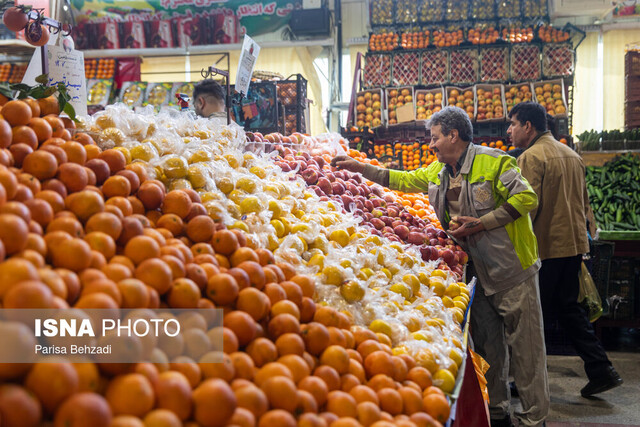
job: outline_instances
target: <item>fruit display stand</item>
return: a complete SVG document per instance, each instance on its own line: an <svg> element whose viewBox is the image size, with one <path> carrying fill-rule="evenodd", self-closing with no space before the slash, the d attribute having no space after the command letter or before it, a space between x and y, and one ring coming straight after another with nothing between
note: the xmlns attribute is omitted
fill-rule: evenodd
<svg viewBox="0 0 640 427"><path fill-rule="evenodd" d="M79 418L87 425L107 426L126 417L149 423L162 418L173 423L290 425L304 420L332 422L341 417L394 421L447 422L451 407L444 393L456 398L466 353L461 325L470 303L471 289L461 281L467 256L444 234L432 211L416 212L417 200L364 181L360 175L331 169L328 162L343 149L344 140L335 135L312 137L297 134L295 147L285 146L291 139L275 133L264 137L275 150L267 156L246 151L246 136L238 127L226 127L176 111L136 112L120 104L75 122L57 117L54 97L42 102L13 100L2 106L0 127L17 127L33 118L30 102L42 106L43 122L32 144L10 140L0 151L0 183L7 200L0 208L0 238L4 249L0 270L3 280L2 308L31 308L27 294L37 296L39 306L62 308L181 308L191 310L192 328L187 345L160 341L153 361L120 365L87 362L80 366L59 361L1 368L0 396L12 396L12 405L0 405L3 423L21 417L16 425L66 424ZM216 307L224 310L223 327L208 324L202 310ZM211 346L215 336L224 347ZM181 356L178 347L189 350Z"/></svg>

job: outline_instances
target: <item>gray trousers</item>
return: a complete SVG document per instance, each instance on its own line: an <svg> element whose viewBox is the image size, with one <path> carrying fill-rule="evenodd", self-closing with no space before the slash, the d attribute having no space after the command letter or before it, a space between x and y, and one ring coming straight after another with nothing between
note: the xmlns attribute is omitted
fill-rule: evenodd
<svg viewBox="0 0 640 427"><path fill-rule="evenodd" d="M471 310L471 333L476 351L489 363L490 367L486 374L487 384L490 400L489 408L492 419L504 418L509 412L511 396L509 385L509 359L513 365L511 371L516 383L524 412L515 414L522 426L541 426L548 413L550 401L549 394L544 336L538 281L538 274L532 277L509 289L489 296L485 295L481 283L477 287Z"/></svg>

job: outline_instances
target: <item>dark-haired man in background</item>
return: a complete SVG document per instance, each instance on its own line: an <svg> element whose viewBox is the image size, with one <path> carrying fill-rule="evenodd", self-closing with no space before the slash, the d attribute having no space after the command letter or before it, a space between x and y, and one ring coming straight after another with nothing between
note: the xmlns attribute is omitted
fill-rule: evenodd
<svg viewBox="0 0 640 427"><path fill-rule="evenodd" d="M198 83L194 88L192 100L194 108L196 114L203 117L208 118L224 119L226 124L227 113L226 112L226 103L225 101L226 95L221 85L211 79L207 79Z"/></svg>
<svg viewBox="0 0 640 427"><path fill-rule="evenodd" d="M582 254L589 252L586 216L589 204L585 181L585 169L582 159L572 149L557 141L547 129L547 113L541 105L531 102L516 104L509 114L510 124L508 131L513 145L525 151L518 157L518 164L524 176L538 196L538 206L530 212L534 231L538 241L539 254L542 264L539 274L540 292L545 325L550 325L551 316L558 316L577 353L584 360L584 366L589 382L581 391L582 396L587 397L619 386L623 381L613 367L595 334L585 311L577 301Z"/></svg>

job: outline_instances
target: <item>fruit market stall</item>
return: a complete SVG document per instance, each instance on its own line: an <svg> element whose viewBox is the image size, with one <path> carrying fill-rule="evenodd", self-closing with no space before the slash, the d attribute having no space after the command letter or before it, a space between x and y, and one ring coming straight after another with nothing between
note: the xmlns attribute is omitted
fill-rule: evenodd
<svg viewBox="0 0 640 427"><path fill-rule="evenodd" d="M61 115L56 97L3 101L0 124L0 253L1 299L3 308L223 308L223 327L208 328L204 318L183 345L199 349L190 356L175 357L170 345L160 345L150 362L114 366L95 363L71 364L56 360L32 364L0 366L0 412L4 425L36 426L47 420L61 425L76 420L80 425L105 426L118 422L136 425L162 420L176 425L190 421L207 426L224 424L295 425L297 421L328 422L350 417L363 423L383 419L401 425L446 423L466 359L465 335L461 327L473 290L462 281L467 255L443 232L424 195L398 194L364 181L360 175L330 169L330 157L349 149L339 135L266 134L268 153L245 152L246 136L238 127L219 126L176 110L157 112L149 105L136 112L121 103L75 122ZM212 349L213 337L223 338L223 351ZM207 363L220 356L222 364Z"/></svg>

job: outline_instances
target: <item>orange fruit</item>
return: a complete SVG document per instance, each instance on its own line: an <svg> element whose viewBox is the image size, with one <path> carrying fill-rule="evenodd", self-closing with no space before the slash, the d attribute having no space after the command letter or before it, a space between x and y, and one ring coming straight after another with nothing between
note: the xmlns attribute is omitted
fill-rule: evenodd
<svg viewBox="0 0 640 427"><path fill-rule="evenodd" d="M193 418L200 424L214 427L226 425L233 415L237 406L237 401L233 392L229 385L221 379L209 379L202 382L193 392Z"/></svg>
<svg viewBox="0 0 640 427"><path fill-rule="evenodd" d="M50 248L54 248L63 240L67 240L67 239L52 233L59 231L66 233L72 237L84 238L84 234L81 223L74 217L68 216L58 216L51 221L46 228L47 232L45 239Z"/></svg>
<svg viewBox="0 0 640 427"><path fill-rule="evenodd" d="M179 190L174 190L166 194L162 205L162 209L163 213L168 214L174 214L178 216L183 220L189 213L190 209L192 205L192 202L188 194L183 191Z"/></svg>
<svg viewBox="0 0 640 427"><path fill-rule="evenodd" d="M257 333L257 328L254 320L245 312L237 310L238 311L233 311L226 314L223 319L223 324L234 333L238 340L239 346L245 346L255 338Z"/></svg>
<svg viewBox="0 0 640 427"><path fill-rule="evenodd" d="M12 129L10 124L6 120L0 119L0 148L6 148L10 146L12 138Z"/></svg>
<svg viewBox="0 0 640 427"><path fill-rule="evenodd" d="M184 421L188 418L191 412L191 403L192 393L191 386L188 380L182 373L173 371L169 371L160 373L157 382L154 386L155 390L156 400L155 407L169 410L176 414L180 420Z"/></svg>
<svg viewBox="0 0 640 427"><path fill-rule="evenodd" d="M109 149L102 152L98 157L99 159L103 160L107 163L112 174L124 169L126 165L126 159L123 153L118 150L114 149Z"/></svg>
<svg viewBox="0 0 640 427"><path fill-rule="evenodd" d="M52 137L53 133L52 129L49 123L45 120L34 115L27 125L33 129L37 137L38 142L42 142Z"/></svg>
<svg viewBox="0 0 640 427"><path fill-rule="evenodd" d="M154 289L161 295L165 294L170 288L172 284L172 273L170 267L160 259L154 258L143 260L137 267L134 272L135 277Z"/></svg>
<svg viewBox="0 0 640 427"><path fill-rule="evenodd" d="M225 273L221 273L209 278L207 286L206 295L218 305L228 305L234 302L238 295L238 285L234 277Z"/></svg>
<svg viewBox="0 0 640 427"><path fill-rule="evenodd" d="M0 214L0 239L3 243L6 254L9 255L22 251L26 248L27 238L29 231L27 224L22 218L12 214Z"/></svg>
<svg viewBox="0 0 640 427"><path fill-rule="evenodd" d="M21 100L13 100L6 103L2 108L2 116L12 127L24 125L27 125L33 116L31 109L27 103Z"/></svg>
<svg viewBox="0 0 640 427"><path fill-rule="evenodd" d="M65 163L59 166L56 178L62 182L70 193L81 191L87 186L88 182L87 174L83 167L74 163Z"/></svg>
<svg viewBox="0 0 640 427"><path fill-rule="evenodd" d="M52 95L48 97L39 99L37 101L40 108L40 115L45 116L49 114L52 114L56 115L60 113L59 105L58 101L56 97Z"/></svg>
<svg viewBox="0 0 640 427"><path fill-rule="evenodd" d="M249 410L257 419L265 413L266 413L269 408L267 397L261 389L250 383L249 385L233 390L237 401L237 407Z"/></svg>
<svg viewBox="0 0 640 427"><path fill-rule="evenodd" d="M84 166L86 162L87 158L87 153L83 146L79 143L74 141L70 141L66 140L61 146L67 155L68 161L74 163Z"/></svg>
<svg viewBox="0 0 640 427"><path fill-rule="evenodd" d="M271 408L285 410L289 412L293 412L297 405L297 391L296 386L292 379L286 376L276 375L268 378L262 382L260 386L267 397Z"/></svg>
<svg viewBox="0 0 640 427"><path fill-rule="evenodd" d="M99 231L109 235L113 240L118 239L122 231L122 224L119 218L114 214L107 212L98 212L89 218L85 226L85 231L88 233Z"/></svg>
<svg viewBox="0 0 640 427"><path fill-rule="evenodd" d="M115 415L132 415L140 417L143 416L153 408L155 396L154 388L148 379L144 375L137 373L132 373L116 377L110 381L106 391L105 396L112 410Z"/></svg>
<svg viewBox="0 0 640 427"><path fill-rule="evenodd" d="M64 427L68 426L79 427L87 427L91 426L100 427L111 427L112 413L110 408L104 397L96 393L88 392L83 392L75 394L64 401L55 415L54 422L54 427Z"/></svg>
<svg viewBox="0 0 640 427"><path fill-rule="evenodd" d="M189 221L187 224L186 231L187 236L194 242L209 242L213 236L215 228L215 223L210 217L203 215L197 216Z"/></svg>
<svg viewBox="0 0 640 427"><path fill-rule="evenodd" d="M149 182L143 182L140 186L137 192L137 196L147 210L153 210L159 208L162 204L164 200L164 193L163 189L159 186Z"/></svg>
<svg viewBox="0 0 640 427"><path fill-rule="evenodd" d="M322 365L315 368L313 375L319 377L326 383L328 388L330 391L339 390L341 386L340 376L334 368L324 365Z"/></svg>
<svg viewBox="0 0 640 427"><path fill-rule="evenodd" d="M448 420L450 413L450 407L445 397L436 393L431 393L423 397L424 411L438 421L443 424Z"/></svg>
<svg viewBox="0 0 640 427"><path fill-rule="evenodd" d="M308 377L310 374L310 367L302 357L294 354L289 354L279 358L278 363L285 365L289 370L291 372L294 383L298 383L304 378Z"/></svg>
<svg viewBox="0 0 640 427"><path fill-rule="evenodd" d="M337 390L329 392L327 399L327 411L337 415L339 417L348 417L357 418L357 404L354 398L349 393Z"/></svg>
<svg viewBox="0 0 640 427"><path fill-rule="evenodd" d="M33 129L29 127L24 125L22 125L13 127L12 132L12 147L20 143L22 143L28 146L32 149L36 149L38 145L38 139L37 135ZM15 163L18 163L17 158Z"/></svg>
<svg viewBox="0 0 640 427"><path fill-rule="evenodd" d="M135 265L139 265L144 260L152 258L156 258L160 256L160 246L153 238L143 235L139 236L135 236L128 241L124 249L124 255L133 261Z"/></svg>
<svg viewBox="0 0 640 427"><path fill-rule="evenodd" d="M235 252L239 247L238 239L234 233L228 230L219 230L214 233L211 243L216 253L227 256Z"/></svg>
<svg viewBox="0 0 640 427"><path fill-rule="evenodd" d="M115 175L110 177L103 183L102 187L102 191L105 197L108 198L119 196L122 197L128 197L131 192L131 186L130 182L125 176Z"/></svg>
<svg viewBox="0 0 640 427"><path fill-rule="evenodd" d="M182 423L179 417L173 412L169 410L165 409L155 409L144 416L144 423L145 427L182 427Z"/></svg>
<svg viewBox="0 0 640 427"><path fill-rule="evenodd" d="M54 213L55 214L65 209L64 199L61 195L54 191L50 190L42 190L34 195L35 198L44 201L50 205Z"/></svg>
<svg viewBox="0 0 640 427"><path fill-rule="evenodd" d="M251 357L254 362L255 366L260 367L277 360L278 353L276 345L269 339L260 337L255 339L247 346L246 350L247 354Z"/></svg>
<svg viewBox="0 0 640 427"><path fill-rule="evenodd" d="M236 305L237 309L247 312L254 320L259 321L266 317L269 313L271 304L269 298L262 292L254 288L244 288L238 294ZM304 343L299 336L300 340L304 350Z"/></svg>
<svg viewBox="0 0 640 427"><path fill-rule="evenodd" d="M150 297L145 284L141 281L133 278L126 278L117 282L117 287L121 295L122 300L121 304L122 308L143 308L148 306ZM116 264L112 264L111 267L116 267ZM125 268L122 265L121 268Z"/></svg>
<svg viewBox="0 0 640 427"><path fill-rule="evenodd" d="M54 414L57 408L69 397L78 391L79 385L79 379L77 373L71 364L67 363L37 363L33 367L25 379L25 385L38 399L47 413Z"/></svg>
<svg viewBox="0 0 640 427"><path fill-rule="evenodd" d="M116 250L116 246L113 238L105 233L101 232L92 232L85 235L84 240L88 243L92 250L100 252L107 260L111 258L115 255Z"/></svg>
<svg viewBox="0 0 640 427"><path fill-rule="evenodd" d="M185 278L177 278L173 283L167 298L167 302L171 308L196 308L201 295L200 288L192 280Z"/></svg>
<svg viewBox="0 0 640 427"><path fill-rule="evenodd" d="M64 124L60 118L56 115L46 115L42 118L49 123L52 129L53 137L62 137L63 133L65 129Z"/></svg>
<svg viewBox="0 0 640 427"><path fill-rule="evenodd" d="M27 155L23 161L23 168L24 172L28 173L40 180L44 180L55 177L58 167L57 158L49 152L42 150L38 150Z"/></svg>
<svg viewBox="0 0 640 427"><path fill-rule="evenodd" d="M357 385L350 390L349 393L356 401L359 404L363 402L369 402L374 403L377 407L379 404L379 399L376 391L369 387L365 385Z"/></svg>
<svg viewBox="0 0 640 427"><path fill-rule="evenodd" d="M40 425L42 421L42 412L41 405L34 395L19 385L11 384L8 383L0 385L0 413L2 417L3 425L12 426L16 426L35 427Z"/></svg>

